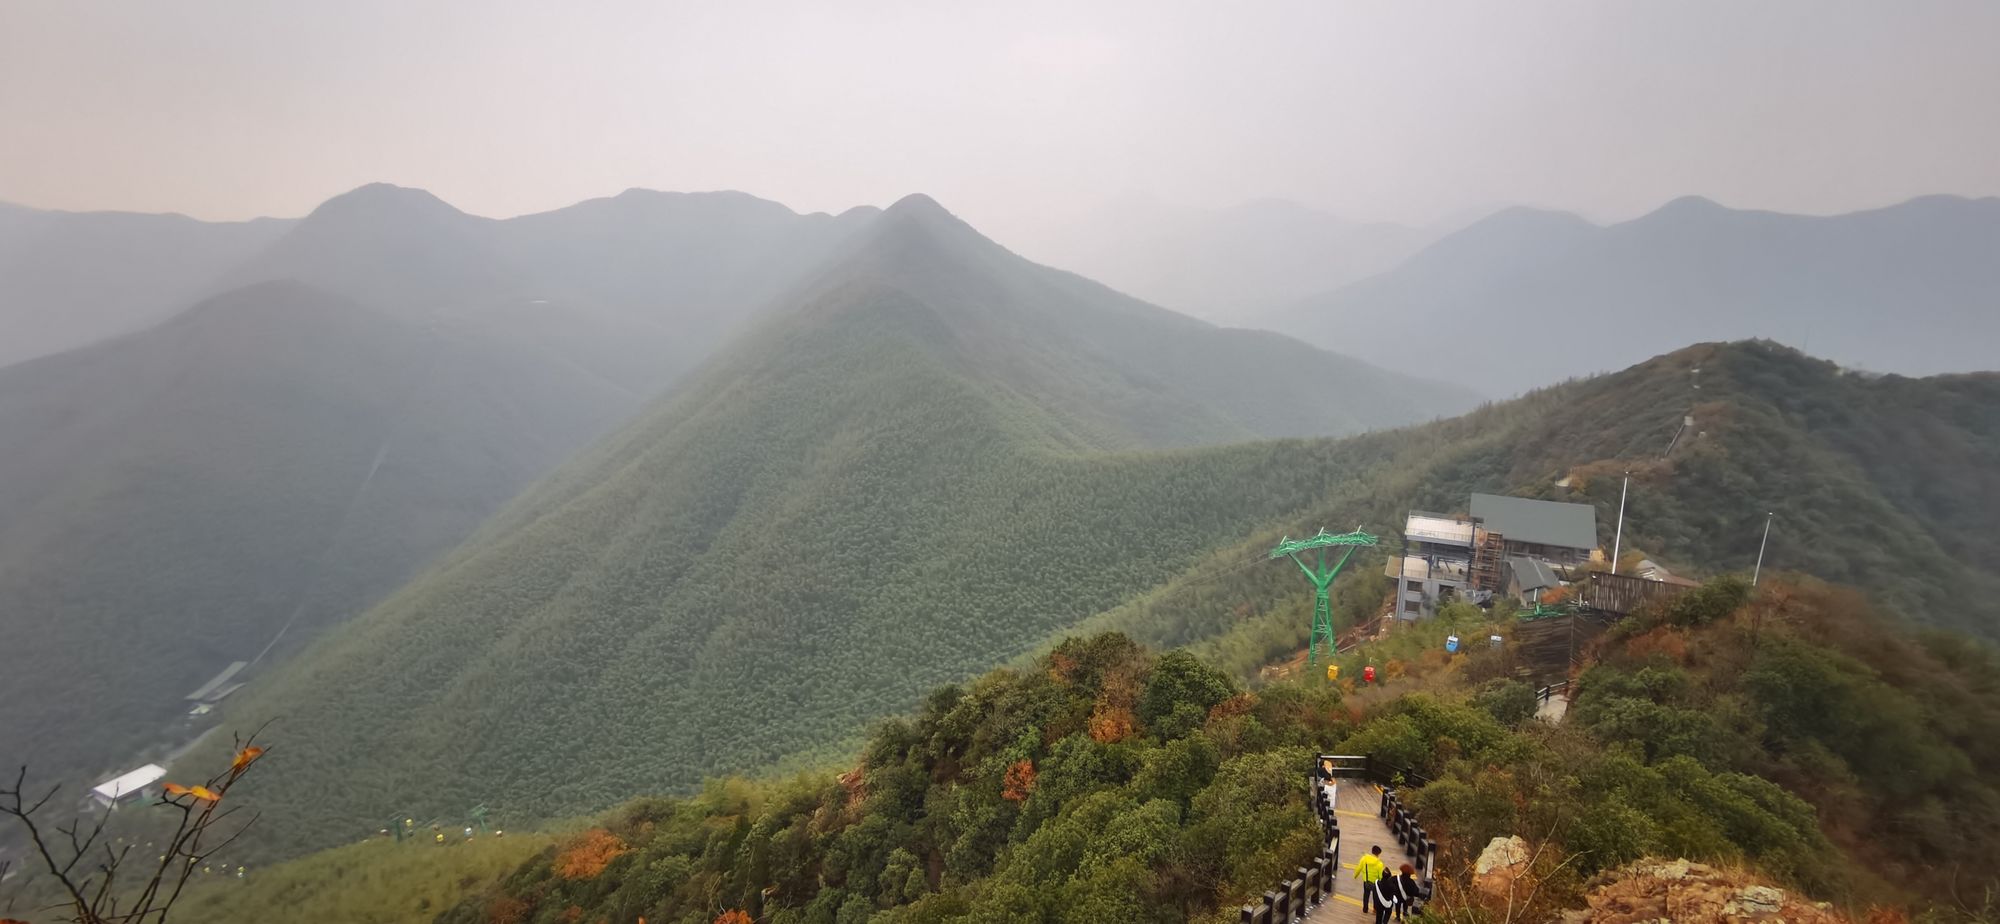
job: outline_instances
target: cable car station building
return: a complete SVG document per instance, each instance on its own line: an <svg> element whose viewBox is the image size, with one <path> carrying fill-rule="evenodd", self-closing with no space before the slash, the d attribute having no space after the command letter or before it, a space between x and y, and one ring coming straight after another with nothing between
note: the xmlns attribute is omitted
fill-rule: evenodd
<svg viewBox="0 0 2000 924"><path fill-rule="evenodd" d="M1458 598L1479 604L1506 590L1511 577L1536 562L1563 571L1589 561L1598 546L1594 506L1477 493L1470 495L1469 516L1411 510L1406 520L1402 555L1391 555L1384 573L1397 580L1395 615L1408 621L1435 615L1438 607Z"/></svg>

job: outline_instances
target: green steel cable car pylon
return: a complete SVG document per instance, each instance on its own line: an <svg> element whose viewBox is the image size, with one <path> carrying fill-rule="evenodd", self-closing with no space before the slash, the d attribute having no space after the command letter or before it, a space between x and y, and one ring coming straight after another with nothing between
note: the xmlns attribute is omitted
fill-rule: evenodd
<svg viewBox="0 0 2000 924"><path fill-rule="evenodd" d="M1343 534L1330 534L1323 527L1316 536L1294 541L1287 537L1271 551L1269 558L1288 557L1298 565L1315 587L1315 612L1308 648L1308 671L1316 666L1317 649L1323 638L1330 660L1336 654L1335 637L1330 608L1330 586L1357 547L1376 547L1377 537L1358 530ZM1327 547L1344 547L1344 551L1330 570L1327 566ZM1316 568L1302 560L1297 553L1318 549Z"/></svg>

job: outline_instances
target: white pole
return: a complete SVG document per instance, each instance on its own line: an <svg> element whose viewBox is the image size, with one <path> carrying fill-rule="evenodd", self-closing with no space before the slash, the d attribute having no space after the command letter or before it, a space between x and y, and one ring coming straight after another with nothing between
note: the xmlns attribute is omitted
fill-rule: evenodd
<svg viewBox="0 0 2000 924"><path fill-rule="evenodd" d="M1753 586L1757 586L1761 573L1761 564L1764 556L1772 521L1775 516L1774 512L1768 512L1766 525L1760 545L1759 552L1753 574Z"/></svg>
<svg viewBox="0 0 2000 924"><path fill-rule="evenodd" d="M1611 574L1617 574L1619 556L1622 545L1622 527L1626 503L1626 498L1629 487L1629 470L1625 475L1621 490L1621 496L1617 520L1617 525L1614 540L1614 549L1611 564Z"/></svg>

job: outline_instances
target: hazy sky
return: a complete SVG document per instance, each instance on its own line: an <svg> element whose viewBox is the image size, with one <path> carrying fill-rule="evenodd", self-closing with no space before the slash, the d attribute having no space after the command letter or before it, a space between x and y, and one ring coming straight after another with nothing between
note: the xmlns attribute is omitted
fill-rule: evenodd
<svg viewBox="0 0 2000 924"><path fill-rule="evenodd" d="M212 218L302 214L330 195L376 179L426 188L468 211L500 217L632 188L746 190L807 210L835 210L924 190L1005 240L1126 191L1199 206L1282 196L1359 218L1428 221L1506 202L1625 217L1687 192L1730 204L1822 213L1878 205L1929 192L2000 195L2000 2L1379 2L798 2L276 0L0 0L0 198L42 207L176 211Z"/></svg>

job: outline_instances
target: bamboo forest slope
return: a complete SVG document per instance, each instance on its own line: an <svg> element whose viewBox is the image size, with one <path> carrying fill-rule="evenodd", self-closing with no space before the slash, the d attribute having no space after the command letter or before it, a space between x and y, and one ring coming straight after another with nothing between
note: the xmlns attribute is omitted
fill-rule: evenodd
<svg viewBox="0 0 2000 924"><path fill-rule="evenodd" d="M257 661L386 596L429 557L458 543L489 513L636 402L630 395L546 352L526 352L466 330L418 328L297 283L270 283L221 296L149 332L0 369L0 633L8 639L0 697L17 707L0 711L0 752L57 778L108 773L183 725L187 694L232 661Z"/></svg>
<svg viewBox="0 0 2000 924"><path fill-rule="evenodd" d="M656 441L608 459L619 475L458 556L338 634L232 715L233 723L281 716L290 755L267 796L308 829L329 830L379 813L388 797L439 812L464 793L527 814L553 814L606 804L628 793L677 788L724 769L755 766L858 730L876 716L905 709L925 687L973 673L1041 637L1161 580L1205 549L1313 499L1324 479L1297 477L1300 469L1367 469L1370 440L1333 455L1306 442L1099 459L1050 454L1020 440L1007 416L900 333L921 320L878 307L884 318L843 332L800 331L817 360L771 364L763 381L719 394L721 405L684 407Z"/></svg>
<svg viewBox="0 0 2000 924"><path fill-rule="evenodd" d="M48 298L27 308L94 305L107 317L165 319L151 328L0 369L0 631L12 641L0 677L0 753L56 778L88 784L163 754L204 728L182 697L235 660L267 671L324 627L378 602L554 466L627 419L705 356L759 304L827 257L835 242L876 211L806 216L742 194L677 195L636 192L502 223L465 214L420 191L374 185L334 198L300 222L251 223L272 233L201 256L182 244L255 229L149 216L59 216L71 232L30 234L0 219L0 266L32 262L46 269L21 280ZM142 314L142 294L93 282L128 277L157 283ZM173 280L152 271L177 260L187 264ZM195 301L186 289L200 284L217 292ZM237 265L216 282L219 260Z"/></svg>
<svg viewBox="0 0 2000 924"><path fill-rule="evenodd" d="M1638 476L1625 542L1676 565L1719 570L1748 565L1764 510L1831 518L1809 538L1773 548L1773 566L1811 570L1830 562L1879 562L1837 574L1898 600L1922 600L1927 580L1991 580L1991 575L1936 553L1942 539L1894 508L1863 466L1771 405L1751 386L1765 368L1796 364L1821 387L1836 388L1841 372L1762 343L1702 346L1439 424L1336 441L1279 441L1190 450L1106 453L1088 447L1132 438L1146 403L1089 397L1157 394L1107 363L1095 369L1116 388L1059 380L1059 371L1085 369L1075 329L1027 322L1004 298L951 296L1011 284L979 271L928 277L903 262L938 234L907 236L903 225L808 294L800 307L715 363L682 394L541 483L418 581L323 643L285 674L253 687L228 718L240 727L278 716L289 757L258 784L272 816L263 844L286 851L348 838L388 812L446 813L480 801L523 817L567 814L848 740L874 718L908 709L927 687L973 675L1093 616L1172 644L1206 641L1238 654L1296 643L1299 582L1280 568L1254 566L1276 534L1359 524L1386 534L1408 506L1453 510L1475 489L1596 502L1607 541L1619 484L1602 471L1632 467ZM1659 454L1690 406L1689 366L1709 377L1694 411L1703 429L1664 459ZM1878 409L1917 421L1940 380ZM1992 626L1977 605L1907 615ZM1985 440L1986 417L1936 423ZM1782 457L1798 483L1760 481ZM916 266L967 256L951 244Z"/></svg>
<svg viewBox="0 0 2000 924"><path fill-rule="evenodd" d="M295 772L271 777L291 830L336 837L390 799L433 804L471 792L530 815L601 806L631 793L687 784L715 771L750 766L854 733L875 716L904 708L926 687L975 673L1063 625L1112 606L1188 561L1382 462L1380 438L1330 448L1301 441L1143 454L1084 451L1134 440L1196 441L1228 421L1211 407L1189 407L1179 430L1163 380L1094 361L1112 342L1075 333L1084 324L1115 332L1174 324L1162 343L1215 330L1020 261L982 241L951 240L924 224L950 217L922 202L826 278L789 316L732 350L679 395L527 494L429 573L284 673L252 688L229 721L276 715L301 738L287 745ZM587 777L558 785L579 747L595 751ZM1035 318L1016 300L1019 289L1048 293ZM1058 300L1068 286L1115 306L1118 317L1083 299Z"/></svg>
<svg viewBox="0 0 2000 924"><path fill-rule="evenodd" d="M978 380L1013 430L1068 449L1176 446L1294 433L1342 433L1448 413L1471 403L1469 394L1363 369L1278 335L1218 330L1013 256L922 198L888 216L873 208L810 216L741 194L630 193L502 222L468 215L424 192L374 184L330 200L234 269L227 290L143 332L0 369L0 632L22 639L0 689L18 707L0 716L0 752L81 783L163 755L204 726L186 718L185 694L235 660L268 672L297 644L383 598L557 464L624 422L760 313L886 281L951 316L939 361ZM1300 411L1272 402L1255 376L1269 369L1294 369L1324 384L1352 387L1355 401ZM726 400L706 413L734 414Z"/></svg>

